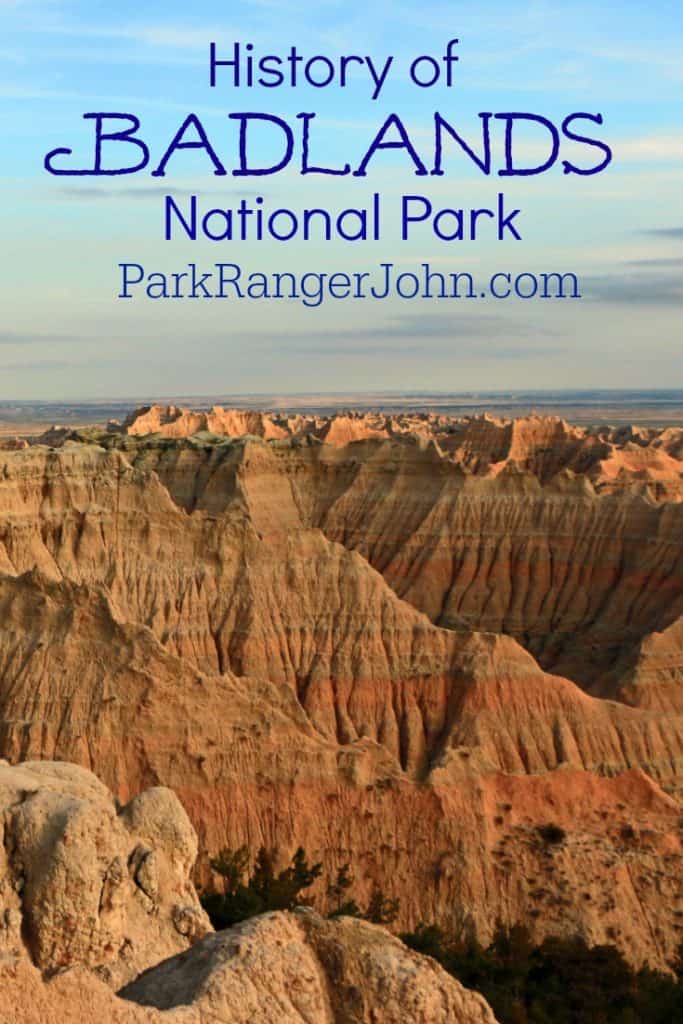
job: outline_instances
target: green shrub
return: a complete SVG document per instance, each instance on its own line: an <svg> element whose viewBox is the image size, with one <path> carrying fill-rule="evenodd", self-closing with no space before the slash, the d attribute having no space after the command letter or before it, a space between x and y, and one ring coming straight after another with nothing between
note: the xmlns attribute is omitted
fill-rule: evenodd
<svg viewBox="0 0 683 1024"><path fill-rule="evenodd" d="M243 846L236 850L224 849L210 861L211 868L222 880L220 888L210 888L199 897L213 925L218 930L229 927L258 914L279 910L290 910L309 903L304 894L323 873L322 863L309 864L304 848L298 847L289 866L277 873L275 869L275 853L262 847L258 852L252 873L246 878L251 858L247 847ZM398 915L400 903L398 899L387 898L380 888L375 885L366 909L362 910L348 892L355 882L348 863L338 869L334 882L328 884L326 890L330 907L328 917L355 916L383 926L394 922Z"/></svg>
<svg viewBox="0 0 683 1024"><path fill-rule="evenodd" d="M302 894L322 874L322 864L309 865L303 848L298 848L289 866L276 874L274 866L274 853L262 846L257 855L253 872L245 884L244 878L250 859L246 846L234 851L226 849L210 861L211 867L224 881L223 891L212 890L202 895L201 902L216 929L225 928L256 915L270 911L291 909L306 902Z"/></svg>

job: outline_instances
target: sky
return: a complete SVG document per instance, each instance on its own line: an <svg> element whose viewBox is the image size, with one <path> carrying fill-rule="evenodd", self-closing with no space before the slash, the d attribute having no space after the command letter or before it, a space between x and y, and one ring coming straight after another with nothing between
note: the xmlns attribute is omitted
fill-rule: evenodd
<svg viewBox="0 0 683 1024"><path fill-rule="evenodd" d="M0 0L0 105L3 135L0 360L0 399L64 399L193 394L345 391L683 387L681 328L683 252L683 11L679 3L491 2L357 2L274 0L226 3L105 3L77 0ZM388 113L398 113L429 164L433 113L437 110L475 143L479 112L535 112L557 123L574 110L603 114L599 136L613 148L613 162L601 175L563 175L560 163L543 175L515 178L486 177L455 147L448 152L443 177L417 177L405 152L379 153L364 177L300 176L293 168L263 178L216 177L204 152L176 152L163 179L149 175L188 113L196 112L229 170L236 165L237 128L229 112L265 111L296 124L296 112L315 112L315 162L357 164ZM190 261L209 270L216 261L240 263L245 272L370 271L388 260L406 272L425 262L440 272L467 272L485 281L495 272L574 272L581 282L581 301L331 301L310 309L297 302L119 300L120 262L138 262L149 272L182 272ZM163 237L165 194L185 204L194 192L203 208L232 208L243 198L263 197L263 209L366 206L375 190L381 194L383 237L379 242L215 242ZM395 57L380 98L372 100L368 73L360 67L346 88L237 88L219 72L216 88L209 86L209 42L226 55L236 42L253 44L255 56L285 55L294 44L302 55ZM42 166L46 152L61 146L73 149L70 165L86 167L92 159L92 127L81 116L90 110L135 113L151 153L150 168L135 175L93 178L49 175ZM522 240L442 241L424 224L403 242L396 231L402 194L423 194L435 208L493 206L500 190L519 215ZM419 89L406 73L414 56L440 56L453 38L460 40L453 84ZM546 139L529 125L515 137L519 159L540 159ZM273 139L258 135L253 158L272 154ZM493 138L494 166L500 166L500 133ZM559 158L591 155L563 147Z"/></svg>

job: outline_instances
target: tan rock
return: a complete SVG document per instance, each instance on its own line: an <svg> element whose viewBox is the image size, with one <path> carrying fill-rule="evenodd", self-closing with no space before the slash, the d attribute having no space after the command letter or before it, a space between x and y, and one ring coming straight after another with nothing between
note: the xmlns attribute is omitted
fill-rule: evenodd
<svg viewBox="0 0 683 1024"><path fill-rule="evenodd" d="M218 1024L322 1024L405 1024L495 1024L495 1017L482 997L465 989L432 960L416 955L383 929L349 917L329 922L310 912L267 914L231 929L206 937L188 952L154 967L121 991L123 998L167 1011L190 1004L192 1009L182 1021L209 1020Z"/></svg>
<svg viewBox="0 0 683 1024"><path fill-rule="evenodd" d="M91 773L73 764L44 761L11 766L4 762L0 765L0 809L4 844L0 848L0 917L5 926L1 934L2 950L17 957L25 945L34 963L45 972L79 963L96 970L102 978L118 985L164 955L180 950L210 927L188 876L196 856L196 836L182 807L170 790L148 790L119 813L109 792ZM178 926L186 920L194 922L193 928Z"/></svg>
<svg viewBox="0 0 683 1024"><path fill-rule="evenodd" d="M287 1024L403 1024L407 1019L413 1024L495 1024L495 1017L481 996L464 988L430 959L416 955L381 928L348 919L327 923L313 914L271 914L201 940L192 950L152 968L123 990L121 999L84 967L72 967L45 979L25 958L0 959L0 1023L5 1024L81 1024L95 1020L107 1024Z"/></svg>

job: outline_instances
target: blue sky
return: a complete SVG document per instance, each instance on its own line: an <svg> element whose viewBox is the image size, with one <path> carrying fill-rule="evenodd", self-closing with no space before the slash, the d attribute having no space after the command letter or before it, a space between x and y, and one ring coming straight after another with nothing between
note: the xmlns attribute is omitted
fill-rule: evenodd
<svg viewBox="0 0 683 1024"><path fill-rule="evenodd" d="M2 324L0 328L0 398L48 398L393 388L635 387L682 386L681 323L683 252L683 14L678 4L487 3L302 3L273 0L229 4L51 2L44 0L0 0L0 89L3 129ZM377 189L386 201L388 236L377 245L165 242L162 236L162 183L144 173L119 180L55 178L43 172L43 154L56 146L72 146L84 162L90 154L82 112L100 109L136 113L145 139L158 159L187 112L198 112L223 157L235 151L228 111L262 110L288 117L301 110L318 112L320 155L357 159L388 112L399 112L419 144L427 146L432 113L438 109L466 133L476 131L478 111L531 111L558 121L573 110L600 111L615 160L606 172L591 178L563 177L560 168L530 179L485 178L463 159L454 160L442 179L416 179L401 155L378 157L367 179L306 179L287 173L254 181L212 177L200 154L177 154L163 188L198 192L219 207L259 192L270 206L362 204ZM221 259L255 270L362 270L389 259L406 268L427 260L437 269L473 272L567 270L579 274L586 299L579 303L487 303L475 308L439 303L338 303L307 310L297 303L127 303L117 300L119 261L134 261L166 272ZM304 56L356 54L396 58L380 100L373 102L362 71L349 88L250 90L208 86L208 47L211 39L228 51L234 41L252 42L258 55L285 53L294 44ZM446 206L491 205L499 188L522 210L523 243L443 243L425 233L406 244L396 240L390 220L402 192L419 192ZM417 89L406 82L408 61L419 54L439 55L453 36L461 40L454 88ZM538 145L532 136L522 140L524 153Z"/></svg>

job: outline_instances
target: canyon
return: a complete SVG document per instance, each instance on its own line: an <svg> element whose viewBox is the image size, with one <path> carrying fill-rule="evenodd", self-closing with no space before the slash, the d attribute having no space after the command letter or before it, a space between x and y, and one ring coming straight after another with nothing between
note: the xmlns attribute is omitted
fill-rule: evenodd
<svg viewBox="0 0 683 1024"><path fill-rule="evenodd" d="M105 428L54 428L30 440L0 443L0 755L11 764L64 760L96 773L124 807L154 786L173 789L198 838L194 882L207 883L210 857L223 847L275 848L285 863L299 844L331 871L350 863L362 899L377 885L400 900L399 928L430 920L487 942L498 922L526 924L537 941L555 933L618 946L632 964L669 965L683 936L683 428L574 426L557 417L452 416L428 413L296 413L148 406ZM315 908L326 911L326 893L313 888ZM306 926L287 920L283 933Z"/></svg>

